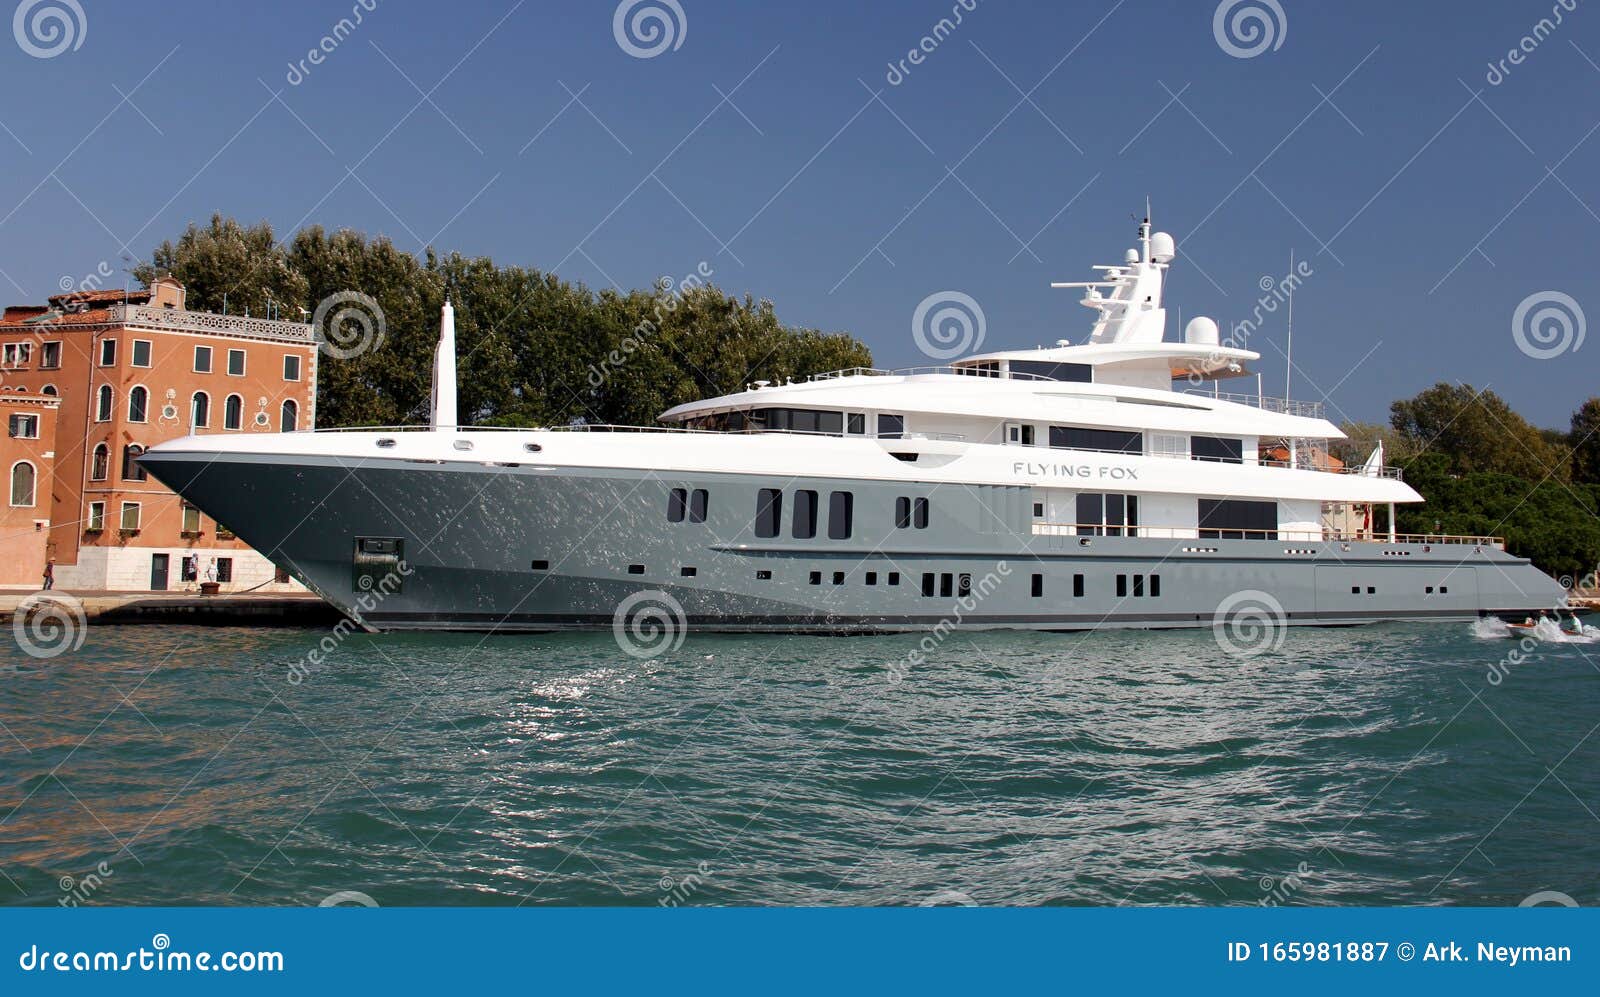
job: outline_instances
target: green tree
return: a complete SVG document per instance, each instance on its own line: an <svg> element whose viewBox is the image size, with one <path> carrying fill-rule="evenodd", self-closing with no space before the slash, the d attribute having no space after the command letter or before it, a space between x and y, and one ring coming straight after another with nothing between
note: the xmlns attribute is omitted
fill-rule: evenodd
<svg viewBox="0 0 1600 997"><path fill-rule="evenodd" d="M1410 453L1434 453L1446 456L1451 473L1496 472L1537 481L1548 476L1563 482L1569 478L1568 454L1545 439L1542 433L1517 414L1492 391L1477 392L1469 385L1439 383L1408 400L1393 402L1390 421Z"/></svg>
<svg viewBox="0 0 1600 997"><path fill-rule="evenodd" d="M147 286L158 276L170 275L185 284L188 309L299 320L308 295L306 280L289 262L270 225L264 221L248 227L216 213L205 229L191 223L177 241L165 240L152 252L151 263L135 267L132 274Z"/></svg>
<svg viewBox="0 0 1600 997"><path fill-rule="evenodd" d="M1572 475L1574 481L1586 484L1600 484L1600 397L1591 397L1573 414L1567 444L1572 453Z"/></svg>

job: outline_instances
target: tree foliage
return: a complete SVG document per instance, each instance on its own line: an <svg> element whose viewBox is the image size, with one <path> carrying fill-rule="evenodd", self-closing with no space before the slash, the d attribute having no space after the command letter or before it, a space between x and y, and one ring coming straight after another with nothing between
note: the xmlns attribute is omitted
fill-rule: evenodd
<svg viewBox="0 0 1600 997"><path fill-rule="evenodd" d="M349 304L382 331L381 340L347 358L321 354L318 381L318 423L325 427L404 424L425 419L440 309L447 291L455 304L460 418L464 424L535 426L576 422L650 425L663 410L691 400L742 390L752 380L777 381L850 366L871 366L870 351L851 336L781 324L770 301L731 297L694 273L668 286L623 293L591 289L533 269L498 265L488 258L429 252L421 259L399 250L386 238L311 225L282 245L266 223L246 227L220 215L157 248L151 265L134 272L146 284L165 272L184 282L192 309L266 314L299 321L334 296L353 291L371 298L372 305ZM323 321L330 322L341 310L326 308Z"/></svg>

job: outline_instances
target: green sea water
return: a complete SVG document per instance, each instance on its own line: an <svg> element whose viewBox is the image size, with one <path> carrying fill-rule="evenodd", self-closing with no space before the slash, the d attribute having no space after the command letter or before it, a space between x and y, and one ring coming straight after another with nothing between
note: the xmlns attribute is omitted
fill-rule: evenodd
<svg viewBox="0 0 1600 997"><path fill-rule="evenodd" d="M1212 633L986 633L842 638L696 635L652 660L625 655L611 636L349 635L314 667L306 659L328 631L96 626L73 654L41 660L6 644L0 655L0 895L11 905L376 903L383 905L1037 905L1514 905L1540 893L1600 904L1600 643L1508 640L1487 628L1453 624L1293 630L1254 657L1226 653Z"/></svg>

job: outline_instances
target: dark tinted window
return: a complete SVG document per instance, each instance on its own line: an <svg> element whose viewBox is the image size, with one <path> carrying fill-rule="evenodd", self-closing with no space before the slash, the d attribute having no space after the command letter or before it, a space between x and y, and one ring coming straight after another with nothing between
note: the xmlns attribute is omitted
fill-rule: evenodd
<svg viewBox="0 0 1600 997"><path fill-rule="evenodd" d="M847 432L852 435L864 435L866 431L865 415L860 413L850 413L847 417Z"/></svg>
<svg viewBox="0 0 1600 997"><path fill-rule="evenodd" d="M879 414L878 419L878 437L899 438L904 435L904 417L900 415Z"/></svg>
<svg viewBox="0 0 1600 997"><path fill-rule="evenodd" d="M1031 577L1031 596L1036 598L1043 596L1043 578L1042 574L1033 574Z"/></svg>
<svg viewBox="0 0 1600 997"><path fill-rule="evenodd" d="M1056 426L1050 426L1050 447L1133 454L1143 454L1143 434L1135 431L1111 430Z"/></svg>
<svg viewBox="0 0 1600 997"><path fill-rule="evenodd" d="M1085 593L1085 577L1082 573L1074 575L1073 584L1073 596L1079 598L1083 597Z"/></svg>
<svg viewBox="0 0 1600 997"><path fill-rule="evenodd" d="M670 522L681 522L685 517L685 502L686 490L682 488L674 488L670 490L667 517Z"/></svg>
<svg viewBox="0 0 1600 997"><path fill-rule="evenodd" d="M1233 463L1242 463L1242 453L1243 445L1241 439L1194 436L1191 441L1191 451L1193 459Z"/></svg>
<svg viewBox="0 0 1600 997"><path fill-rule="evenodd" d="M929 571L922 574L921 583L922 595L926 597L932 597L935 593L935 575Z"/></svg>
<svg viewBox="0 0 1600 997"><path fill-rule="evenodd" d="M911 524L911 500L907 497L898 497L896 501L895 512L896 528L902 529L909 528Z"/></svg>
<svg viewBox="0 0 1600 997"><path fill-rule="evenodd" d="M1010 362L1010 371L1014 374L1033 375L1059 381L1087 383L1092 382L1092 366L1087 364L1067 363L1054 363L1035 361L1020 361L1014 360Z"/></svg>
<svg viewBox="0 0 1600 997"><path fill-rule="evenodd" d="M754 529L756 537L775 538L779 533L782 514L782 492L777 489L759 489Z"/></svg>
<svg viewBox="0 0 1600 997"><path fill-rule="evenodd" d="M799 539L808 539L816 537L818 492L810 490L797 490L794 494L793 527L792 532L793 537Z"/></svg>
<svg viewBox="0 0 1600 997"><path fill-rule="evenodd" d="M708 499L708 495L706 489L696 489L691 492L688 521L695 523L704 523L706 519Z"/></svg>
<svg viewBox="0 0 1600 997"><path fill-rule="evenodd" d="M965 597L970 595L971 591L971 575L967 573L963 573L958 576L958 596Z"/></svg>
<svg viewBox="0 0 1600 997"><path fill-rule="evenodd" d="M1202 538L1259 539L1277 539L1277 506L1275 502L1228 499L1198 499L1199 534Z"/></svg>
<svg viewBox="0 0 1600 997"><path fill-rule="evenodd" d="M852 536L853 520L853 493L835 490L830 495L829 521L828 534L831 539L848 539Z"/></svg>
<svg viewBox="0 0 1600 997"><path fill-rule="evenodd" d="M924 529L928 527L929 519L929 500L925 498L916 498L914 502L914 524L917 529Z"/></svg>

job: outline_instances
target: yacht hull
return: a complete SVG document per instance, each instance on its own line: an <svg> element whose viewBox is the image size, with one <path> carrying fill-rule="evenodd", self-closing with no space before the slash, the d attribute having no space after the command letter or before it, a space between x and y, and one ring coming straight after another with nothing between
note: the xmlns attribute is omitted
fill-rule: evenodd
<svg viewBox="0 0 1600 997"><path fill-rule="evenodd" d="M1464 621L1487 615L1522 617L1561 604L1565 592L1528 562L1489 545L1038 535L1022 487L718 473L689 474L633 469L156 449L140 459L152 474L369 630L595 631L633 624L639 613L707 631L888 632L934 628L1067 630L1212 627L1220 620L1290 625L1344 625L1405 620ZM815 537L795 539L787 504L780 537L756 538L751 525L761 488L815 491L822 505ZM853 496L851 536L829 538L827 502L835 490ZM704 522L669 517L673 488L707 492ZM926 528L897 527L896 501L912 493L930 498Z"/></svg>

